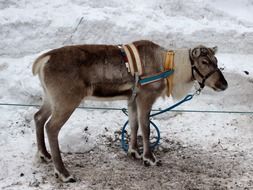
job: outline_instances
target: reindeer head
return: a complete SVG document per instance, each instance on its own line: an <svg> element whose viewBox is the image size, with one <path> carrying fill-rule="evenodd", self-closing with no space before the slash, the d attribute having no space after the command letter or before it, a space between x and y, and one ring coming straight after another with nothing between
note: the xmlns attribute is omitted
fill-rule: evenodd
<svg viewBox="0 0 253 190"><path fill-rule="evenodd" d="M192 67L192 75L194 79L198 81L202 89L205 85L215 90L216 91L222 91L226 89L228 85L222 73L218 67L217 62L218 62L216 56L215 58L215 54L217 51L217 47L210 48L200 45L190 50L190 56Z"/></svg>

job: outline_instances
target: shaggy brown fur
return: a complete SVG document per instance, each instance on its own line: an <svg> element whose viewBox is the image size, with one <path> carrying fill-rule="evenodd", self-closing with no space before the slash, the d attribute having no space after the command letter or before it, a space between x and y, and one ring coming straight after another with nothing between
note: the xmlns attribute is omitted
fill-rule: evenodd
<svg viewBox="0 0 253 190"><path fill-rule="evenodd" d="M101 98L116 98L120 97L128 100L129 118L131 129L131 141L129 144L129 153L136 158L141 158L138 148L137 141L137 135L138 127L141 128L143 139L143 152L142 159L146 165L154 165L159 163L150 149L149 144L149 137L150 133L149 124L149 115L153 104L158 97L163 95L167 87L165 80L161 80L157 82L148 84L143 86L139 86L137 95L135 99L130 101L135 81L133 76L127 70L125 65L122 61L122 56L118 47L110 45L77 45L75 46L68 46L50 51L40 56L35 62L33 66L33 74L38 74L44 90L44 100L41 109L35 114L36 130L38 150L40 157L45 160L50 160L51 156L46 149L44 138L44 125L45 125L47 133L56 175L66 182L74 181L74 179L65 168L61 158L58 140L58 134L61 128L82 100L90 97ZM212 63L208 66L201 65L200 58L192 54L192 61L190 61L190 54L195 53L196 48L191 51L187 50L176 52L175 56L175 60L184 60L183 63L175 63L175 75L173 83L179 94L185 91L179 90L186 84L193 85L193 79L191 75L191 63L196 65L204 75L217 66ZM153 42L147 41L138 41L133 43L138 49L144 70L144 76L164 71L163 63L165 58L166 50ZM215 72L206 82L210 87L224 90L227 84L221 72ZM209 56L214 57L214 52L209 51Z"/></svg>

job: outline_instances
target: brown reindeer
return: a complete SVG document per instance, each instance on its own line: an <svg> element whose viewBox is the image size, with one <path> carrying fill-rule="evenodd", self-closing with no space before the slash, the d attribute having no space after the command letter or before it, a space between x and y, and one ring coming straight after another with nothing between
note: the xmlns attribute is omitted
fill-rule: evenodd
<svg viewBox="0 0 253 190"><path fill-rule="evenodd" d="M149 122L149 116L152 106L158 97L165 95L169 88L172 88L171 96L178 98L184 96L192 87L195 80L199 82L203 88L205 84L217 91L225 90L227 87L227 82L217 66L217 60L215 56L216 48L208 48L203 46L199 46L192 49L187 49L175 50L174 64L173 85L168 86L165 79L159 80L155 82L138 87L137 93L134 99L132 95L136 80L127 70L125 64L122 64L122 56L121 51L118 46L108 45L77 45L73 46L68 46L53 50L46 53L37 58L33 65L33 75L38 74L44 91L44 96L43 103L39 111L35 114L36 132L38 152L41 159L48 161L52 158L55 168L55 175L65 182L74 182L75 180L65 167L62 160L59 147L58 138L59 131L74 111L79 105L81 101L92 97L93 99L106 98L123 98L128 100L129 119L131 128L131 138L128 152L136 158L142 158L146 165L155 165L159 163L152 152L149 146L149 137L150 133ZM133 43L137 49L143 65L143 75L146 76L164 71L163 63L164 63L167 50L152 42L148 41L137 41ZM137 131L140 126L143 138L143 152L142 157L139 153L137 142ZM47 152L44 139L44 126L45 126L51 151L51 155Z"/></svg>

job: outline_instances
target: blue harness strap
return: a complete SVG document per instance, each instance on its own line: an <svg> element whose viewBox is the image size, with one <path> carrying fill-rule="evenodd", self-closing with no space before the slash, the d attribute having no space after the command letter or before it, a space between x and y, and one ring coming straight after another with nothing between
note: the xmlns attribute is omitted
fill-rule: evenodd
<svg viewBox="0 0 253 190"><path fill-rule="evenodd" d="M151 76L145 77L141 77L140 81L139 79L139 84L142 85L148 84L168 77L174 73L174 70L168 70L166 71L165 71L161 73L156 74Z"/></svg>

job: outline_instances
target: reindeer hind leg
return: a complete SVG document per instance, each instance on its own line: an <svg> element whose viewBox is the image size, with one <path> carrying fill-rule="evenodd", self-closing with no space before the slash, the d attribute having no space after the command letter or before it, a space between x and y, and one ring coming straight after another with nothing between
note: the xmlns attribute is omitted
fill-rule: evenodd
<svg viewBox="0 0 253 190"><path fill-rule="evenodd" d="M46 127L47 134L51 152L52 158L54 164L55 172L55 176L64 182L75 182L75 180L73 176L69 174L68 170L66 169L62 160L59 146L58 137L59 132L62 127L69 118L75 109L80 103L82 99L82 94L84 93L76 94L70 94L72 95L64 94L62 92L61 96L54 96L58 98L56 99L58 100L53 100L54 104L53 106L52 115L49 121L47 122ZM75 92L75 90L72 91Z"/></svg>
<svg viewBox="0 0 253 190"><path fill-rule="evenodd" d="M51 114L51 107L46 97L42 105L38 112L35 113L34 118L35 123L36 127L36 134L37 146L38 150L37 155L40 159L42 161L46 162L50 162L51 160L51 156L48 152L46 148L45 142L44 131L44 127L46 122L49 118Z"/></svg>

